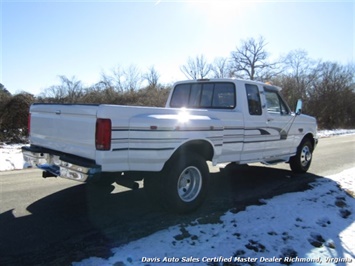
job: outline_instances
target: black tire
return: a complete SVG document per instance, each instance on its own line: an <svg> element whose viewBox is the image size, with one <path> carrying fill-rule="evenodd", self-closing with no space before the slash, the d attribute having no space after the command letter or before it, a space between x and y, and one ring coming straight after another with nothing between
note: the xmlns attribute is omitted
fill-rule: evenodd
<svg viewBox="0 0 355 266"><path fill-rule="evenodd" d="M295 173L303 173L307 172L311 164L312 159L313 155L313 146L310 140L308 139L304 139L300 144L297 149L297 151L296 155L290 158L290 166L291 170Z"/></svg>
<svg viewBox="0 0 355 266"><path fill-rule="evenodd" d="M166 166L162 173L161 180L161 191L163 206L170 211L177 213L185 213L190 212L198 208L204 201L208 188L209 170L205 159L197 153L180 153L180 156L174 156Z"/></svg>

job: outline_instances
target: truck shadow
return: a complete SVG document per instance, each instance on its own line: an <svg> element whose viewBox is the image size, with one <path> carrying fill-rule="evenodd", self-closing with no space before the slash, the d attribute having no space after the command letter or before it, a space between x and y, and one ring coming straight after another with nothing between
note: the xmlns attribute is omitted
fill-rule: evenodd
<svg viewBox="0 0 355 266"><path fill-rule="evenodd" d="M149 201L143 189L115 193L114 186L108 186L104 188L97 188L83 184L68 188L50 195L28 205L27 209L31 215L16 218L11 210L0 215L0 265L46 265L50 264L67 265L74 261L79 261L91 256L108 257L112 254L110 249L136 239L142 238L160 230L179 224L189 224L196 220L202 223L212 223L219 222L220 216L228 210L238 212L253 204L260 204L260 200L295 191L302 191L310 188L309 184L317 179L322 177L310 173L298 176L293 175L290 171L256 166L250 166L242 167L231 164L217 173L212 173L210 180L210 189L205 202L197 211L186 215L178 215L167 212Z"/></svg>

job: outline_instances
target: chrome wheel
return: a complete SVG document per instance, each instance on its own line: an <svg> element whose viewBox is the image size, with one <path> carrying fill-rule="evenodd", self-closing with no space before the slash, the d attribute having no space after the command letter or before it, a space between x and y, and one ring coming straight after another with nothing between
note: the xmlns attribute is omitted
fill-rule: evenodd
<svg viewBox="0 0 355 266"><path fill-rule="evenodd" d="M294 173L303 173L307 172L311 164L312 159L313 147L311 141L307 138L302 141L300 145L298 146L296 155L290 158L290 161L289 161L291 169Z"/></svg>
<svg viewBox="0 0 355 266"><path fill-rule="evenodd" d="M300 157L301 163L302 166L305 167L309 164L312 158L312 154L310 148L306 145L304 146L303 147L301 151Z"/></svg>
<svg viewBox="0 0 355 266"><path fill-rule="evenodd" d="M163 176L161 183L161 200L164 207L170 211L181 213L186 213L194 210L200 206L206 196L208 188L209 170L205 158L198 154L191 151L187 152L182 150L174 155L172 157L165 166L162 172Z"/></svg>
<svg viewBox="0 0 355 266"><path fill-rule="evenodd" d="M202 185L202 175L200 171L197 167L192 166L188 166L190 167L185 168L180 175L178 180L177 185L178 194L181 200L185 202L190 202L194 200L200 193Z"/></svg>

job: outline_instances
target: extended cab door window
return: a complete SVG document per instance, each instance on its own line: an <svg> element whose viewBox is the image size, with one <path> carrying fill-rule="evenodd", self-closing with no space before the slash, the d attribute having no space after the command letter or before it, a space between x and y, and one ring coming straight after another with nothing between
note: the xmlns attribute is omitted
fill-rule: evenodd
<svg viewBox="0 0 355 266"><path fill-rule="evenodd" d="M258 115L258 116L262 115L262 111L260 97L258 86L251 84L245 84L247 96L249 113L251 115Z"/></svg>
<svg viewBox="0 0 355 266"><path fill-rule="evenodd" d="M244 122L244 138L243 151L241 155L241 161L247 161L262 160L264 147L268 136L265 130L266 122L262 107L260 93L260 87L255 84L251 84L245 83L245 93L246 97L247 98L243 99L245 103L245 110L243 110Z"/></svg>

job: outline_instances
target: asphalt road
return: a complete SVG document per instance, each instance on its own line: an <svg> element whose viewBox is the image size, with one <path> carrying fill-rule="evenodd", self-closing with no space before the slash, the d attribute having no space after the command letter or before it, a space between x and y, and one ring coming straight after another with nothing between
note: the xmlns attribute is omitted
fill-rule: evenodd
<svg viewBox="0 0 355 266"><path fill-rule="evenodd" d="M78 261L91 256L107 257L111 255L111 248L151 234L159 230L178 224L195 222L204 223L217 223L221 215L228 210L237 212L252 204L259 204L259 200L294 191L301 191L309 188L308 184L318 178L333 174L355 166L355 135L321 139L315 153L309 173L302 175L294 175L286 164L270 167L254 164L250 166L242 167L231 164L222 169L218 167L210 167L211 176L210 185L211 189L203 206L194 213L186 215L177 215L164 211L148 200L143 189L131 190L116 185L100 189L67 180L54 178L42 179L40 170L26 170L6 172L0 172L0 265L68 265L73 261Z"/></svg>

